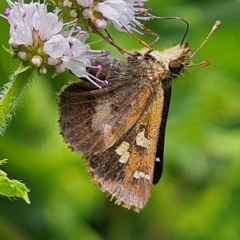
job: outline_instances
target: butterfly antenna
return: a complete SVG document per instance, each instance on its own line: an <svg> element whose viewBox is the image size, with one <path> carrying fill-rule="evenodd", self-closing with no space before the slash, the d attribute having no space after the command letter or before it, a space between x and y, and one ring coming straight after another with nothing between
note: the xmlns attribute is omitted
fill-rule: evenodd
<svg viewBox="0 0 240 240"><path fill-rule="evenodd" d="M209 38L212 34L218 27L221 23L219 20L217 20L209 33L205 39L201 44L193 53L191 56L191 58L203 47Z"/></svg>
<svg viewBox="0 0 240 240"><path fill-rule="evenodd" d="M185 19L177 17L160 17L152 15L148 13L147 15L151 17L151 19L157 19L170 20L168 19L172 20L176 20L184 22L186 25L186 29L181 42L180 45L180 46L182 45L189 30L189 24Z"/></svg>

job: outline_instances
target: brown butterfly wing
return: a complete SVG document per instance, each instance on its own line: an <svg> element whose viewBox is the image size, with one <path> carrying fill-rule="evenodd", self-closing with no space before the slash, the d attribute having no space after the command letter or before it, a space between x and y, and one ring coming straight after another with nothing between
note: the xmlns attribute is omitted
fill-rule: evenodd
<svg viewBox="0 0 240 240"><path fill-rule="evenodd" d="M161 121L161 114L163 107L163 91L159 83L156 95L154 95L150 104L147 109L143 112L139 120L112 146L105 151L89 158L88 161L90 172L102 190L108 193L115 199L117 203L125 207L134 209L136 211L140 211L145 206L149 199L151 192L153 177L157 143Z"/></svg>
<svg viewBox="0 0 240 240"><path fill-rule="evenodd" d="M141 82L133 80L130 85L128 81L127 85L122 78L121 82L117 81L115 85L111 86L115 79L112 79L110 87L102 89L92 90L87 87L86 83L74 83L65 88L60 94L60 123L62 134L71 147L74 151L84 153L85 156L90 156L95 155L106 150L111 146L139 121L143 113L148 107L151 101L152 97L151 89L148 83Z"/></svg>
<svg viewBox="0 0 240 240"><path fill-rule="evenodd" d="M137 211L141 210L146 204L150 196L152 184L157 144L161 121L161 116L164 103L164 96L162 87L160 82L158 88L153 91L150 81L141 81L132 81L130 85L123 82L100 90L89 90L84 83L75 83L68 86L60 95L60 123L63 135L65 139L70 145L73 150L84 153L86 157L90 172L102 190L106 192L116 199L116 202L128 208L132 208Z"/></svg>
<svg viewBox="0 0 240 240"><path fill-rule="evenodd" d="M186 44L180 44L161 52L145 50L133 53L128 56L126 64L116 61L107 60L103 62L103 71L90 68L87 72L102 80L106 79L110 82L107 88L94 90L92 85L86 82L71 84L60 93L60 123L63 136L73 150L84 154L87 159L89 171L102 190L115 198L117 203L129 208L139 211L144 207L149 199L153 182L157 183L161 177L163 164L163 151L165 130L171 94L170 84L172 79L178 77L180 73L184 71L184 67L190 65L190 50ZM109 67L113 71L108 71Z"/></svg>

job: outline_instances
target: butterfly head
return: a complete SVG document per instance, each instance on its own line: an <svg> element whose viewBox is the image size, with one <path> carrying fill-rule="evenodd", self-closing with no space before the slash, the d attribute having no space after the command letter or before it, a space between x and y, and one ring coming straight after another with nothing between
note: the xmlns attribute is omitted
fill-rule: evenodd
<svg viewBox="0 0 240 240"><path fill-rule="evenodd" d="M146 75L151 82L152 79L154 83L156 79L157 80L156 84L160 80L163 82L167 81L167 82L171 83L171 80L178 77L182 73L183 73L188 66L191 66L191 52L187 42L186 43L178 44L172 47L162 50L164 51L153 50L149 51L149 49L143 49L134 53L134 56L128 57L128 62L134 62L137 66L141 65L141 74ZM137 71L139 72L139 68L136 66ZM130 68L133 69L135 68Z"/></svg>
<svg viewBox="0 0 240 240"><path fill-rule="evenodd" d="M191 65L190 56L191 56L190 51L190 47L189 49L188 44L187 42L185 43L176 45L165 50L161 52L162 56L162 61L167 69L168 69L172 77L176 77L182 72L186 69L185 68Z"/></svg>

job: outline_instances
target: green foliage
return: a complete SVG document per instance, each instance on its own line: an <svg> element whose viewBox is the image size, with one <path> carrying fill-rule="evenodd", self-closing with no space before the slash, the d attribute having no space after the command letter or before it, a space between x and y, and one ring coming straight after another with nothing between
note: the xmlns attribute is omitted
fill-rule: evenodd
<svg viewBox="0 0 240 240"><path fill-rule="evenodd" d="M9 79L8 83L4 85L3 89L0 93L0 135L2 135L3 134L15 111L21 99L24 92L27 87L29 82L31 82L32 78L31 75L33 71L34 70L30 67L25 67L22 65L20 65L17 71L16 70Z"/></svg>
<svg viewBox="0 0 240 240"><path fill-rule="evenodd" d="M2 195L8 197L18 197L23 198L26 202L30 204L30 202L28 196L29 189L22 183L16 180L10 180L7 176L7 175L4 171L0 170L0 195ZM2 160L0 160L0 165L6 163L6 159Z"/></svg>
<svg viewBox="0 0 240 240"><path fill-rule="evenodd" d="M153 9L153 14L161 16L180 16L189 21L190 29L187 39L194 50L199 46L216 20L221 20L222 24L193 60L196 64L206 59L212 63L208 68L195 67L173 85L173 93L166 135L164 173L159 184L153 187L152 196L145 210L138 214L114 205L94 184L86 172L85 164L81 157L69 150L59 134L58 122L57 92L72 78L70 74L64 74L53 80L43 78L35 80L24 98L5 134L0 139L0 159L9 158L7 174L20 179L30 187L31 206L22 201L0 198L0 239L29 240L79 239L84 240L128 240L133 239L146 240L150 239L177 240L207 240L240 240L240 175L240 85L239 50L240 28L239 1L233 0L195 1L191 0L173 1L150 1L147 5ZM178 22L165 20L155 20L147 26L160 35L160 40L154 49L162 49L181 41L184 31L184 25ZM19 63L13 61L5 51L0 48L0 86L4 85L10 74ZM138 49L135 40L122 33L113 33L118 44L128 49ZM8 37L8 25L1 19L1 32L0 39L1 45L7 45ZM5 1L0 2L1 13L6 6ZM100 48L114 49L99 42ZM151 42L152 38L145 35L146 42ZM116 51L110 55L115 56Z"/></svg>

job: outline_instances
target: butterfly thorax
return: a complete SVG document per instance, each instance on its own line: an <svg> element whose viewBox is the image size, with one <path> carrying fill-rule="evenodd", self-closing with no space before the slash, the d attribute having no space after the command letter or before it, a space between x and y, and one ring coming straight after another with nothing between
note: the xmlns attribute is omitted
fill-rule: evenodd
<svg viewBox="0 0 240 240"><path fill-rule="evenodd" d="M135 51L131 56L128 56L128 63L129 71L131 71L131 75L135 74L136 76L140 76L144 77L152 82L152 84L158 84L159 79L164 83L171 84L171 80L178 77L182 73L185 71L186 67L190 65L190 50L187 43L183 43L185 44L179 45L179 44L170 48L160 51L155 50L150 52L149 49L143 49L139 51Z"/></svg>

